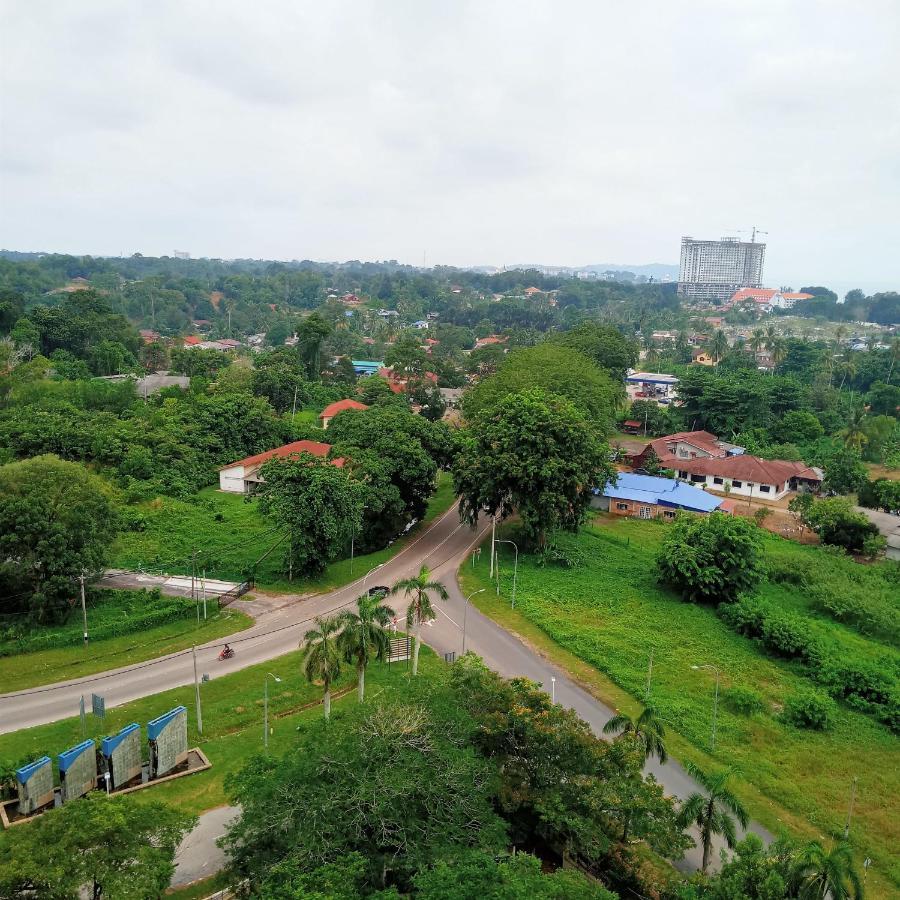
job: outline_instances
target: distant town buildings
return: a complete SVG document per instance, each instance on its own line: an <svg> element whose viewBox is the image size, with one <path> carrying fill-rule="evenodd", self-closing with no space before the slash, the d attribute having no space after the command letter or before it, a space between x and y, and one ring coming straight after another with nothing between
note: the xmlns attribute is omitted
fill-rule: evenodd
<svg viewBox="0 0 900 900"><path fill-rule="evenodd" d="M752 303L760 312L768 312L774 309L792 309L796 302L813 298L813 294L761 288L742 288L734 293L729 299L724 308L729 309L741 304Z"/></svg>
<svg viewBox="0 0 900 900"><path fill-rule="evenodd" d="M187 251L175 250L174 249L173 254L174 258L178 259L187 260L191 259L191 253Z"/></svg>
<svg viewBox="0 0 900 900"><path fill-rule="evenodd" d="M722 303L742 288L761 288L766 244L753 241L748 242L733 238L724 237L719 240L697 240L690 237L682 237L677 293L681 296L692 299L718 303Z"/></svg>

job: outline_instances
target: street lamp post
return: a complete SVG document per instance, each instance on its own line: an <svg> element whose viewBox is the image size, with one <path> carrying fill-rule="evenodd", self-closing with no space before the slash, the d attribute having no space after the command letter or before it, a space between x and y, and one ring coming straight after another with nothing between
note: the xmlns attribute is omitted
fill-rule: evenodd
<svg viewBox="0 0 900 900"><path fill-rule="evenodd" d="M268 746L269 729L268 722L268 685L270 676L277 683L281 682L280 678L272 673L266 673L264 680L264 748L267 752Z"/></svg>
<svg viewBox="0 0 900 900"><path fill-rule="evenodd" d="M514 570L511 608L514 609L515 605L517 578L518 550L517 544L513 541L509 540L499 540L495 543L507 543L514 546L515 552ZM499 577L498 579L498 586L499 584Z"/></svg>
<svg viewBox="0 0 900 900"><path fill-rule="evenodd" d="M364 592L367 579L376 571L384 566L386 564L381 563L369 570L363 578L362 585Z"/></svg>
<svg viewBox="0 0 900 900"><path fill-rule="evenodd" d="M716 679L712 722L711 739L711 752L715 751L717 721L717 710L719 690L720 671L716 666L709 664L703 665L691 665L692 670L699 670L706 669L714 671Z"/></svg>
<svg viewBox="0 0 900 900"><path fill-rule="evenodd" d="M554 705L555 703L556 677L551 675L551 700Z"/></svg>
<svg viewBox="0 0 900 900"><path fill-rule="evenodd" d="M485 591L485 587L474 592L465 599L464 606L463 627L462 650L462 655L466 654L466 636L467 614L468 606L471 599L476 595Z"/></svg>

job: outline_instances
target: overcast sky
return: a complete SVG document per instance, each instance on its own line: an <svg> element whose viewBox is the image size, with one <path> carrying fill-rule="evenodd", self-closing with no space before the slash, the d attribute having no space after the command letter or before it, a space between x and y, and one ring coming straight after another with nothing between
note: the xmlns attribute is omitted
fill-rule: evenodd
<svg viewBox="0 0 900 900"><path fill-rule="evenodd" d="M254 3L225 0L1 0L2 115L0 247L108 254L191 252L194 256L397 260L461 265L530 262L559 264L677 262L680 236L716 237L755 225L768 231L767 281L900 289L900 4L895 0L652 0L567 2L407 0L258 0Z"/></svg>

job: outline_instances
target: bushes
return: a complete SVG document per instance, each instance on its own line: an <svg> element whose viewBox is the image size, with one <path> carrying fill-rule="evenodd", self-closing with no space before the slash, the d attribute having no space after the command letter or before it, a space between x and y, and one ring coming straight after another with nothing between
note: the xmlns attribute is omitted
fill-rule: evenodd
<svg viewBox="0 0 900 900"><path fill-rule="evenodd" d="M835 706L832 700L826 695L814 690L801 690L787 699L781 716L782 720L796 727L814 730L825 730L829 728L834 715Z"/></svg>
<svg viewBox="0 0 900 900"><path fill-rule="evenodd" d="M90 637L93 641L107 639L141 631L181 619L188 619L195 615L195 605L182 598L162 597L158 588L150 591L139 590L127 591L98 591L93 594L97 601L88 605ZM54 628L25 629L12 627L0 632L0 657L80 645L83 639L79 609L72 624Z"/></svg>
<svg viewBox="0 0 900 900"><path fill-rule="evenodd" d="M882 550L886 542L875 525L863 514L854 511L849 500L841 497L834 497L814 502L803 516L804 522L818 534L823 543L841 547L852 552L862 552L873 556Z"/></svg>
<svg viewBox="0 0 900 900"><path fill-rule="evenodd" d="M736 600L738 596L756 586L763 573L760 557L761 542L758 530L746 520L715 512L703 518L682 513L667 535L657 559L657 567L661 580L672 586L687 601L713 603Z"/></svg>
<svg viewBox="0 0 900 900"><path fill-rule="evenodd" d="M722 693L723 702L727 708L740 715L748 716L765 711L765 704L761 695L753 689L740 685L736 685L730 688L725 689Z"/></svg>
<svg viewBox="0 0 900 900"><path fill-rule="evenodd" d="M721 618L738 633L758 640L770 654L797 661L804 665L813 679L824 687L834 697L863 712L871 714L895 731L900 725L896 679L892 675L892 662L889 658L877 665L866 661L837 659L836 648L822 639L814 623L796 614L780 611L756 598L746 598L737 603L719 605L718 612Z"/></svg>

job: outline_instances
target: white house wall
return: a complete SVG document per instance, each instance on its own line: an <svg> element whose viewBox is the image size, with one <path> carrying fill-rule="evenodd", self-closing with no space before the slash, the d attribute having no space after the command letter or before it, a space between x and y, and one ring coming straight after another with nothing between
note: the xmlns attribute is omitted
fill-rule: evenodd
<svg viewBox="0 0 900 900"><path fill-rule="evenodd" d="M738 487L733 480L722 476L693 476L689 473L679 472L680 479L693 486L702 487L712 492L725 494L724 488L726 483L731 483L731 489L728 495L732 497L738 496L748 498L778 500L790 493L788 483L777 485L765 485L769 488L768 492L762 491L760 483L741 481ZM713 482L715 478L721 479L722 484ZM695 477L700 480L693 480Z"/></svg>
<svg viewBox="0 0 900 900"><path fill-rule="evenodd" d="M224 469L219 472L220 490L227 492L239 493L243 494L245 489L244 481L245 474L243 466L231 467L233 468Z"/></svg>

